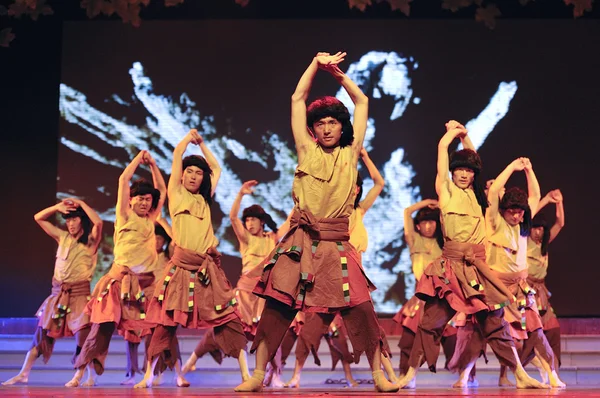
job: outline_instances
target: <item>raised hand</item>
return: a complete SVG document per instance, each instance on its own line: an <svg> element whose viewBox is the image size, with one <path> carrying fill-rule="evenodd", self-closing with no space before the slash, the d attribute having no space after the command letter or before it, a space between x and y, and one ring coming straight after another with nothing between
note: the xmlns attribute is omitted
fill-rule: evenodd
<svg viewBox="0 0 600 398"><path fill-rule="evenodd" d="M319 67L323 69L327 67L335 66L344 61L346 54L345 52L338 52L332 56L328 53L323 52L319 52L315 57Z"/></svg>
<svg viewBox="0 0 600 398"><path fill-rule="evenodd" d="M525 168L526 164L525 159L527 158L517 158L511 163L515 171L523 171Z"/></svg>
<svg viewBox="0 0 600 398"><path fill-rule="evenodd" d="M548 195L550 199L553 203L556 203L563 202L563 197L561 191L558 189L556 189L548 193Z"/></svg>
<svg viewBox="0 0 600 398"><path fill-rule="evenodd" d="M190 129L186 137L190 143L191 143L195 145L200 145L203 141L203 139L196 129Z"/></svg>
<svg viewBox="0 0 600 398"><path fill-rule="evenodd" d="M360 152L360 156L363 157L367 157L368 155L368 153L364 147L362 148L361 148Z"/></svg>
<svg viewBox="0 0 600 398"><path fill-rule="evenodd" d="M524 163L524 170L527 171L531 171L532 169L532 164L529 158L522 158Z"/></svg>
<svg viewBox="0 0 600 398"><path fill-rule="evenodd" d="M78 205L74 205L76 204L68 199L66 199L61 202L55 205L56 210L63 214L68 214L68 213L77 209Z"/></svg>
<svg viewBox="0 0 600 398"><path fill-rule="evenodd" d="M427 204L427 208L428 207L432 209L438 208L439 206L438 200L432 199L427 199L429 200L426 200Z"/></svg>
<svg viewBox="0 0 600 398"><path fill-rule="evenodd" d="M143 163L151 166L154 165L156 165L156 161L155 160L148 151L143 151L145 152L143 156Z"/></svg>
<svg viewBox="0 0 600 398"><path fill-rule="evenodd" d="M254 180L250 180L245 182L244 182L241 187L240 192L242 195L253 194L254 190L253 188L258 184L258 181Z"/></svg>

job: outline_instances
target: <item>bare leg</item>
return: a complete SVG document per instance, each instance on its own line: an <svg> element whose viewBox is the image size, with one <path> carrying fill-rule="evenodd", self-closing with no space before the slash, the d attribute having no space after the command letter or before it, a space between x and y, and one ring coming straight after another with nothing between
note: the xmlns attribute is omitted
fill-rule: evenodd
<svg viewBox="0 0 600 398"><path fill-rule="evenodd" d="M239 356L238 357L238 361L241 375L242 379L243 382L248 380L250 377L247 361L247 354L245 350L240 350Z"/></svg>
<svg viewBox="0 0 600 398"><path fill-rule="evenodd" d="M470 387L470 383L469 383L473 367L475 366L476 360L473 360L467 364L465 368L460 370L459 380L455 383L454 383L452 387L455 388L466 388Z"/></svg>
<svg viewBox="0 0 600 398"><path fill-rule="evenodd" d="M181 361L178 358L175 362L175 369L177 376L177 378L176 383L178 387L189 387L190 383L185 379L184 374L182 371Z"/></svg>
<svg viewBox="0 0 600 398"><path fill-rule="evenodd" d="M560 380L556 372L552 367L550 363L546 361L544 357L538 353L536 348L536 356L539 360L541 364L543 369L545 370L547 374L549 379L549 383L552 388L566 388L566 384Z"/></svg>
<svg viewBox="0 0 600 398"><path fill-rule="evenodd" d="M22 367L20 371L17 375L6 381L1 384L6 386L17 384L26 384L31 370L38 356L39 351L38 351L37 347L34 347L28 351L26 355L25 360Z"/></svg>
<svg viewBox="0 0 600 398"><path fill-rule="evenodd" d="M359 385L353 377L351 370L350 363L346 362L347 361L342 361L343 371L344 369L345 378L347 382L347 386L350 387L355 387L359 386Z"/></svg>
<svg viewBox="0 0 600 398"><path fill-rule="evenodd" d="M507 366L503 365L501 365L498 384L501 387L513 387L516 385L510 381L507 376L507 370L508 370Z"/></svg>
<svg viewBox="0 0 600 398"><path fill-rule="evenodd" d="M195 370L195 365L198 359L198 357L195 352L192 352L192 353L186 362L183 366L181 370L182 374L184 375L191 371Z"/></svg>
<svg viewBox="0 0 600 398"><path fill-rule="evenodd" d="M96 385L96 379L97 375L94 368L93 363L89 363L91 364L88 364L87 369L88 377L86 381L81 384L82 387L92 387Z"/></svg>
<svg viewBox="0 0 600 398"><path fill-rule="evenodd" d="M531 388L544 389L548 389L551 387L546 384L543 384L536 380L530 377L523 368L519 359L519 356L515 347L512 347L513 352L516 359L517 367L513 370L515 377L518 390L519 389L527 389Z"/></svg>
<svg viewBox="0 0 600 398"><path fill-rule="evenodd" d="M306 358L299 358L297 357L295 362L295 366L292 377L290 381L286 383L284 383L284 387L294 388L298 388L300 385L301 372L305 363Z"/></svg>
<svg viewBox="0 0 600 398"><path fill-rule="evenodd" d="M234 391L239 392L258 392L262 391L265 374L266 365L268 361L268 349L266 341L262 340L258 345L256 352L256 364L255 369L252 376L234 389Z"/></svg>
<svg viewBox="0 0 600 398"><path fill-rule="evenodd" d="M534 356L530 363L535 367L537 368L540 374L541 379L544 384L549 384L549 378L548 374L544 369L540 360L537 356Z"/></svg>

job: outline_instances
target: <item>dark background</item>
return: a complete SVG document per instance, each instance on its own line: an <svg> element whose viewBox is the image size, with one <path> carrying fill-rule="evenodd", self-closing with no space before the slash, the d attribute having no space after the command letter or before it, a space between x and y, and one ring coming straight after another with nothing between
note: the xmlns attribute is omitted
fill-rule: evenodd
<svg viewBox="0 0 600 398"><path fill-rule="evenodd" d="M115 23L85 21L83 29L107 29L106 34L79 37L81 50L61 66L62 17L13 23L18 36L9 49L0 49L1 170L4 178L2 204L7 222L2 237L0 262L3 272L0 317L31 316L49 291L56 246L33 222L33 214L55 202L59 127L58 86L69 67L73 81L64 82L86 93L95 85L105 91L98 92L98 100L131 85L127 71L133 60L142 61L155 83L155 90L163 93L187 91L201 110L215 113L217 128L266 130L289 125L288 100L300 73L316 51L343 49L349 52L348 64L369 50L399 51L416 57L421 67L412 73L414 94L426 100L386 127L378 125L372 156L386 160L386 138L396 142L399 134L408 160L419 167L414 181L426 198L434 195L436 145L447 119L466 121L477 115L501 81L517 80L519 87L509 112L479 150L484 162L484 178L491 178L516 156L530 156L544 192L559 187L565 196L566 227L550 248L549 288L554 294L552 301L559 316L600 316L595 291L600 276L592 249L596 243L598 184L597 139L600 56L599 51L600 26L597 19L572 21L558 6L542 10L537 6L515 10L512 20L501 19L493 32L469 19L455 19L436 9L426 10L412 9L417 18L406 21L379 4L364 15L338 4L337 9L318 7L316 2L299 3L295 12L279 9L274 2L252 1L246 10L222 0L178 9L149 9L147 18L199 19L195 28L206 29L206 35L195 38L221 55L202 64L215 77L213 86L203 86L203 92L194 93L194 81L169 80L169 76L190 74L197 66L190 62L201 56L185 37L186 24L174 24L175 42L150 25L132 33L140 41L112 46L119 32L134 29ZM226 120L228 113L251 104L254 118ZM225 42L247 40L245 53L228 54L223 51ZM148 59L128 58L125 44L134 48L147 47ZM319 18L311 21L283 20L264 23L254 18L288 18L292 16ZM334 94L338 86L325 80L317 94ZM60 10L64 19L81 20L79 9ZM371 114L388 111L384 105L371 101ZM218 22L224 27L219 37L209 28ZM259 39L266 54L250 51ZM222 103L211 101L217 93L228 100ZM232 18L244 21L206 20L201 18ZM527 19L543 13L552 19ZM112 80L97 79L98 70ZM256 81L264 81L256 96ZM328 21L323 18L343 18L347 21ZM180 48L179 59L170 53ZM221 63L229 55L236 61ZM522 179L514 179L510 185L523 183ZM81 179L93 178L82 171ZM287 41L292 36L302 40Z"/></svg>

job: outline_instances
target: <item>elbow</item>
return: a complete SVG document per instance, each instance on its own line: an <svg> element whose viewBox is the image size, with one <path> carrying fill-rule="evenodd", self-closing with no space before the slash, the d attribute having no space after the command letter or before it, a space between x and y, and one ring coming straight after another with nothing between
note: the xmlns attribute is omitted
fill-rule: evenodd
<svg viewBox="0 0 600 398"><path fill-rule="evenodd" d="M356 99L356 104L368 105L369 101L369 98L363 93L361 93Z"/></svg>
<svg viewBox="0 0 600 398"><path fill-rule="evenodd" d="M385 180L382 178L375 180L375 185L380 188L383 189L385 185Z"/></svg>

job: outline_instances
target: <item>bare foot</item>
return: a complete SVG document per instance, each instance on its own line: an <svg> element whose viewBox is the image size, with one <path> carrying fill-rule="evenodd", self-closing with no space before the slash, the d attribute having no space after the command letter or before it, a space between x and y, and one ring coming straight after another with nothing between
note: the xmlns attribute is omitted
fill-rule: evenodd
<svg viewBox="0 0 600 398"><path fill-rule="evenodd" d="M96 385L95 380L96 379L89 377L86 381L81 384L82 387L92 387Z"/></svg>
<svg viewBox="0 0 600 398"><path fill-rule="evenodd" d="M283 382L280 378L278 374L273 374L270 385L273 388L282 388L284 387L284 383Z"/></svg>
<svg viewBox="0 0 600 398"><path fill-rule="evenodd" d="M284 384L284 387L289 388L299 388L300 386L300 376L298 375L294 375L290 381Z"/></svg>
<svg viewBox="0 0 600 398"><path fill-rule="evenodd" d="M452 386L452 388L468 388L468 383L461 379L457 380Z"/></svg>
<svg viewBox="0 0 600 398"><path fill-rule="evenodd" d="M80 378L76 377L75 377L69 381L65 385L65 387L69 387L70 388L74 387L78 387L80 383Z"/></svg>
<svg viewBox="0 0 600 398"><path fill-rule="evenodd" d="M357 381L351 378L349 379L347 379L347 386L350 387L358 387L359 385ZM392 383L394 383L393 380Z"/></svg>
<svg viewBox="0 0 600 398"><path fill-rule="evenodd" d="M498 386L503 387L515 387L515 384L510 381L505 375L504 377L500 377L498 381Z"/></svg>
<svg viewBox="0 0 600 398"><path fill-rule="evenodd" d="M189 359L182 367L181 370L182 374L184 375L192 371L196 370L195 363L190 363Z"/></svg>
<svg viewBox="0 0 600 398"><path fill-rule="evenodd" d="M130 376L132 377L128 377L119 384L123 385L131 385L135 384L135 376Z"/></svg>
<svg viewBox="0 0 600 398"><path fill-rule="evenodd" d="M467 386L470 388L475 388L479 387L479 383L477 379L474 377L470 377L467 383Z"/></svg>
<svg viewBox="0 0 600 398"><path fill-rule="evenodd" d="M556 375L556 371L552 371L552 372L548 374L551 388L566 388L566 384L560 380L557 374Z"/></svg>
<svg viewBox="0 0 600 398"><path fill-rule="evenodd" d="M138 383L134 385L135 390L136 389L143 388L150 388L152 387L153 379L148 379L144 378Z"/></svg>
<svg viewBox="0 0 600 398"><path fill-rule="evenodd" d="M28 375L19 374L2 383L2 385L7 386L17 384L24 384L28 383Z"/></svg>
<svg viewBox="0 0 600 398"><path fill-rule="evenodd" d="M190 383L182 376L178 376L176 382L176 383L178 387L189 387L190 385Z"/></svg>
<svg viewBox="0 0 600 398"><path fill-rule="evenodd" d="M525 371L525 370L521 368L515 371L516 384L518 389L528 389L532 388L539 389L549 389L550 387L549 385L541 383L538 381L530 377Z"/></svg>
<svg viewBox="0 0 600 398"><path fill-rule="evenodd" d="M542 383L546 384L550 384L550 382L548 374L544 369L540 368L537 370L539 371L542 382Z"/></svg>
<svg viewBox="0 0 600 398"><path fill-rule="evenodd" d="M163 384L163 377L164 373L160 373L159 375L155 377L152 383L152 386L159 386Z"/></svg>

